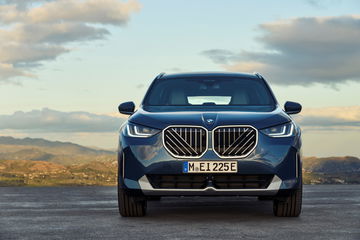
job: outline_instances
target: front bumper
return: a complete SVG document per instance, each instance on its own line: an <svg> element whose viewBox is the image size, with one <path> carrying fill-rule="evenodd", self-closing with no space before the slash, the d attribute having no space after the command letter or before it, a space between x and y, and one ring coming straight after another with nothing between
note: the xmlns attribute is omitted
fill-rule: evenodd
<svg viewBox="0 0 360 240"><path fill-rule="evenodd" d="M153 188L149 181L146 175L139 179L138 183L144 195L155 196L185 196L202 195L206 196L221 195L245 195L250 196L248 195L265 196L271 196L276 194L280 188L282 182L280 178L275 175L272 181L269 186L265 189L218 189L212 186L208 186L202 189L157 189Z"/></svg>
<svg viewBox="0 0 360 240"><path fill-rule="evenodd" d="M270 184L265 188L223 189L218 189L213 186L207 186L201 189L161 188L154 188L151 184L147 176L151 174L159 175L166 174L180 175L185 173L182 172L183 161L189 161L189 159L177 159L170 155L165 149L162 144L162 138L161 133L150 138L142 139L127 137L120 134L120 144L118 153L119 169L119 186L127 191L137 194L148 196L178 196L217 195L221 196L226 195L259 196L276 196L282 193L299 188L301 181L301 171L300 150L301 144L299 136L282 138L272 138L260 133L258 144L253 152L247 157L243 159L231 159L238 161L238 175L258 175L269 174L274 176ZM223 160L216 155L211 148L198 160Z"/></svg>

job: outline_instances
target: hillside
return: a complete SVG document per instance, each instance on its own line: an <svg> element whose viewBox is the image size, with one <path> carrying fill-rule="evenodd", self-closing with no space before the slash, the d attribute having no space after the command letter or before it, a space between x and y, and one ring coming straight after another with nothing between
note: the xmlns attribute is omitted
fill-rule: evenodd
<svg viewBox="0 0 360 240"><path fill-rule="evenodd" d="M19 145L23 148L29 147L34 148L46 149L46 152L57 154L90 154L94 155L103 154L113 154L113 152L105 150L95 149L86 147L76 144L69 142L51 141L39 138L27 138L21 139L5 136L0 136L0 152L4 152L2 146L9 146L10 150L12 145L16 149Z"/></svg>
<svg viewBox="0 0 360 240"><path fill-rule="evenodd" d="M359 172L360 170L360 159L355 157L347 156L343 157L333 157L323 158L309 157L304 159L304 169L307 171L315 173L346 173Z"/></svg>
<svg viewBox="0 0 360 240"><path fill-rule="evenodd" d="M360 183L360 159L355 157L347 156L343 157L333 157L323 158L309 157L303 159L303 166L304 182L307 183L317 184L322 183L345 183L349 184L354 183Z"/></svg>
<svg viewBox="0 0 360 240"><path fill-rule="evenodd" d="M113 161L116 159L115 152L104 150L91 148L67 142L51 141L40 139L27 138L23 139L18 139L11 137L0 137L0 160L18 160L41 161L45 161L63 165L82 164L97 161L104 162L109 161Z"/></svg>
<svg viewBox="0 0 360 240"><path fill-rule="evenodd" d="M66 185L116 185L117 163L115 152L86 147L68 142L49 141L44 139L34 139L30 138L18 139L11 137L0 137L0 186L43 186ZM349 184L360 183L360 159L355 157L346 156L344 157L330 157L326 158L308 157L303 158L303 175L305 184Z"/></svg>
<svg viewBox="0 0 360 240"><path fill-rule="evenodd" d="M0 186L59 186L72 185L70 186L79 185L115 185L117 177L117 162L90 162L90 163L65 166L55 163L40 161L16 160L2 160L0 163Z"/></svg>
<svg viewBox="0 0 360 240"><path fill-rule="evenodd" d="M18 139L11 137L0 137L0 186L43 186L66 185L113 185L116 183L117 165L115 152L99 149L95 149L68 142L50 141L43 139L36 139L32 138Z"/></svg>

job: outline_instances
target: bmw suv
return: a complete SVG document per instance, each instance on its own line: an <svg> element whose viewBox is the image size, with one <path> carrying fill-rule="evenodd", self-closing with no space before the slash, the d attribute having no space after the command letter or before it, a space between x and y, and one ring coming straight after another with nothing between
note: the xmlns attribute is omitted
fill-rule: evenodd
<svg viewBox="0 0 360 240"><path fill-rule="evenodd" d="M120 214L125 217L136 217L146 215L147 200L159 199L164 196L252 196L273 201L273 211L275 216L296 217L300 214L302 201L301 134L300 129L289 115L299 113L302 105L294 102L286 102L283 110L279 105L266 81L260 74L224 73L196 73L166 74L162 73L156 77L150 86L141 104L136 111L134 102L126 102L119 105L119 112L130 116L120 129L118 156L118 201Z"/></svg>

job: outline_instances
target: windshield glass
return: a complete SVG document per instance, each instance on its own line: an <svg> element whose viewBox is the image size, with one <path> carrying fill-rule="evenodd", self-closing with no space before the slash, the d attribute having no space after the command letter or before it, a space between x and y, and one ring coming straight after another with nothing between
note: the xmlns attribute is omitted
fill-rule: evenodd
<svg viewBox="0 0 360 240"><path fill-rule="evenodd" d="M187 78L181 79L175 78L173 79L164 79L156 80L149 90L144 100L143 105L148 106L255 106L274 105L275 102L268 88L261 79L251 78L252 79L238 78L224 78L212 79Z"/></svg>

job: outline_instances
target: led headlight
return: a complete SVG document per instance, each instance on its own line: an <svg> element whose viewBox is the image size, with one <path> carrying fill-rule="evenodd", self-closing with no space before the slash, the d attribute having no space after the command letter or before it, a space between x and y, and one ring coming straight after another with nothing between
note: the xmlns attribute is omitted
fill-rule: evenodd
<svg viewBox="0 0 360 240"><path fill-rule="evenodd" d="M126 124L125 133L127 136L134 137L145 138L150 137L160 132L160 130L147 127L131 123Z"/></svg>
<svg viewBox="0 0 360 240"><path fill-rule="evenodd" d="M295 127L293 123L291 122L284 124L276 126L275 126L261 130L261 132L271 137L287 137L294 136L295 134Z"/></svg>

